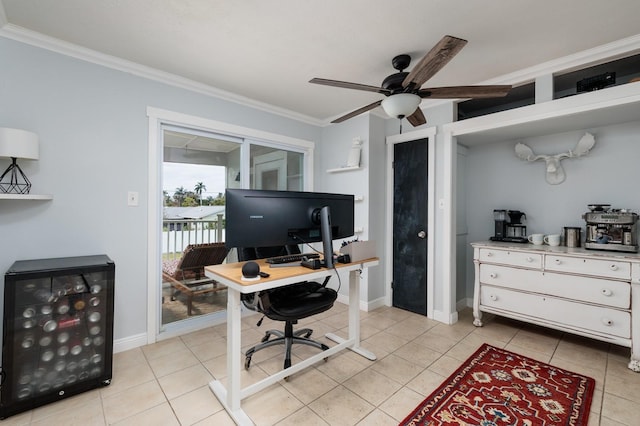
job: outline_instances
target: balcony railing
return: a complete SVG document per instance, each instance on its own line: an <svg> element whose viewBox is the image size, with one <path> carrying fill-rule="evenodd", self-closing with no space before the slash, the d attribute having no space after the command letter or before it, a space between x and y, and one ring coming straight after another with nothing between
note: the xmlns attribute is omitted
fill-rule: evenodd
<svg viewBox="0 0 640 426"><path fill-rule="evenodd" d="M177 219L163 220L162 247L163 259L172 259L179 258L186 247L190 244L195 244L219 242L224 242L223 214L218 214L216 219L210 220Z"/></svg>

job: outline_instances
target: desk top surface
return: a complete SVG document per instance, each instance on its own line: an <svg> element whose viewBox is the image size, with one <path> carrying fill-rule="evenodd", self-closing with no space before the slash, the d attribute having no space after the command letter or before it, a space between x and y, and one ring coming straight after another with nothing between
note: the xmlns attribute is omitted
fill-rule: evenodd
<svg viewBox="0 0 640 426"><path fill-rule="evenodd" d="M247 262L240 262L206 266L204 271L210 278L218 279L224 284L233 284L247 288L255 287L270 283L274 284L293 279L299 279L302 277L306 280L311 280L326 276L335 273L333 269L320 268L315 270L299 266L273 267L269 267L265 260L263 259L254 261L260 266L260 270L271 275L267 278L260 278L256 280L246 280L242 278L242 266ZM372 258L347 264L340 264L336 263L336 269L348 271L365 267L374 266L378 264L379 258ZM256 291L252 288L251 291Z"/></svg>

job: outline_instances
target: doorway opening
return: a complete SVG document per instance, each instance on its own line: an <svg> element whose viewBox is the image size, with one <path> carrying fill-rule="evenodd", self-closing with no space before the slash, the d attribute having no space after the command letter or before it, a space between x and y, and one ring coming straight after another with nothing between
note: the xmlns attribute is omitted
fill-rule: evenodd
<svg viewBox="0 0 640 426"><path fill-rule="evenodd" d="M235 170L240 171L240 151L243 143L242 139L171 126L163 126L162 196L161 253L162 274L161 295L161 330L170 324L226 310L227 299L224 287L206 278L203 266L224 261L225 248L214 246L224 244L225 191L227 187L240 187L240 179Z"/></svg>

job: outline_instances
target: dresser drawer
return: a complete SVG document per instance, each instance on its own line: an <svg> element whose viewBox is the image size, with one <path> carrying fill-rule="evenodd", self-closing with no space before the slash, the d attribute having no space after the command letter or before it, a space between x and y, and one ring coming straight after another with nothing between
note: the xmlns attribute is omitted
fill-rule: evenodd
<svg viewBox="0 0 640 426"><path fill-rule="evenodd" d="M613 278L625 279L629 280L631 276L631 266L629 262L611 260L591 259L552 255L546 255L544 269L562 272L568 272L589 275Z"/></svg>
<svg viewBox="0 0 640 426"><path fill-rule="evenodd" d="M631 338L631 314L628 312L586 304L579 303L553 297L530 294L484 285L480 289L480 305L503 311L507 311L536 318L543 322L551 322L572 328L601 333L626 338Z"/></svg>
<svg viewBox="0 0 640 426"><path fill-rule="evenodd" d="M480 264L480 283L496 286L570 299L624 309L629 309L631 301L631 287L629 283L604 279L580 276L567 275L533 270L519 269L496 265Z"/></svg>
<svg viewBox="0 0 640 426"><path fill-rule="evenodd" d="M639 284L640 284L640 265L639 263L635 263L633 264L632 265L632 283Z"/></svg>
<svg viewBox="0 0 640 426"><path fill-rule="evenodd" d="M540 269L542 268L542 254L530 253L506 250L500 250L485 248L479 250L479 261L484 262L502 264Z"/></svg>

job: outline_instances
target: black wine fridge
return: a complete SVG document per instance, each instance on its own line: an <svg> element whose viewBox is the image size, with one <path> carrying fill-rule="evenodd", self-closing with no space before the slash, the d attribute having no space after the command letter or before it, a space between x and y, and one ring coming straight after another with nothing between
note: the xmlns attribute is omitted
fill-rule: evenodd
<svg viewBox="0 0 640 426"><path fill-rule="evenodd" d="M16 261L5 274L3 325L2 369L0 376L0 419L49 403L109 384L112 376L114 280L116 266L107 255L87 256Z"/></svg>

